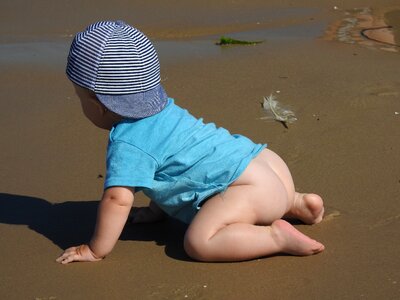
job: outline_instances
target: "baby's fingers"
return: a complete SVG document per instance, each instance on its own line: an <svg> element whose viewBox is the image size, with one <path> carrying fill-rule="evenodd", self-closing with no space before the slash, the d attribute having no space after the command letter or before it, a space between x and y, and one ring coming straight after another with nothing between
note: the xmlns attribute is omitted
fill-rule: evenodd
<svg viewBox="0 0 400 300"><path fill-rule="evenodd" d="M62 255L56 259L56 262L63 264L65 264L78 260L78 257L79 255L77 251L78 247L71 247L67 249L66 249Z"/></svg>
<svg viewBox="0 0 400 300"><path fill-rule="evenodd" d="M66 264L76 261L80 261L79 258L78 254L72 254L68 255L64 256L66 255L64 255L56 260L57 262L62 264Z"/></svg>
<svg viewBox="0 0 400 300"><path fill-rule="evenodd" d="M57 257L56 262L63 264L67 264L76 261L98 261L102 259L95 256L87 245L81 245L77 247L72 247L65 250L63 254L58 258Z"/></svg>

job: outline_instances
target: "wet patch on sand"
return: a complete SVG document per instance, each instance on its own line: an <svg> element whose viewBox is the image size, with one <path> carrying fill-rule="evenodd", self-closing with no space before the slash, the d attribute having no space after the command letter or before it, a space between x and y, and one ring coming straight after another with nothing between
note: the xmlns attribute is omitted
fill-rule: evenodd
<svg viewBox="0 0 400 300"><path fill-rule="evenodd" d="M322 222L330 221L341 216L342 216L341 212L338 210L331 208L328 207L327 210L324 215Z"/></svg>
<svg viewBox="0 0 400 300"><path fill-rule="evenodd" d="M351 44L358 44L365 47L393 52L400 52L400 7L381 9L374 9L367 7L362 8L357 8L343 12L344 16L341 20L334 22L325 33L324 39L329 40L334 40Z"/></svg>
<svg viewBox="0 0 400 300"><path fill-rule="evenodd" d="M176 22L167 21L166 25L161 27L159 22L154 25L137 21L138 27L150 37L153 41L161 60L181 61L186 59L215 57L221 55L225 49L214 46L217 39L221 44L221 35L229 35L230 44L245 44L256 45L261 41L265 44L275 41L316 39L322 35L327 25L325 14L321 9L302 7L290 7L286 8L271 8L267 10L254 9L246 13L240 13L236 10L214 10L196 14L189 20L185 17ZM15 29L15 33L8 29L2 33L0 27L0 64L10 67L27 65L63 69L74 34L70 24L58 24L59 28L55 32L32 28L32 34ZM76 31L84 29L80 27Z"/></svg>

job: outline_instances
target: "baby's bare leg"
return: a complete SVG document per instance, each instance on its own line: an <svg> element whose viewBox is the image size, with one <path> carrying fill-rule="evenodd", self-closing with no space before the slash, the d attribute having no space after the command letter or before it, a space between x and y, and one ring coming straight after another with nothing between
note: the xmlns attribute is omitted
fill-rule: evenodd
<svg viewBox="0 0 400 300"><path fill-rule="evenodd" d="M319 195L313 194L307 194L295 193L295 198L292 206L289 212L285 214L285 217L298 219L302 221L306 224L315 224L321 222L323 217L324 211L323 201Z"/></svg>
<svg viewBox="0 0 400 300"><path fill-rule="evenodd" d="M279 170L279 174L276 170L279 166L279 159L273 169L268 163L268 153L259 156L249 166L239 179L222 194L213 197L205 203L189 227L185 237L185 249L192 258L205 261L233 261L246 260L281 252L297 255L310 255L322 251L325 247L320 243L311 239L298 231L290 224L280 219L292 209L295 195L294 188L290 190L291 174L287 171L290 177L281 179L285 171Z"/></svg>
<svg viewBox="0 0 400 300"><path fill-rule="evenodd" d="M255 225L262 222L264 218L259 212L266 207L255 206L250 196L254 196L259 192L253 191L251 186L232 186L223 195L216 196L207 201L201 209L186 232L185 239L185 249L189 256L197 260L206 261L238 261L252 259L281 252L296 255L309 255L317 253L325 249L322 244L297 231L294 227L285 221L279 219L272 222L271 226Z"/></svg>
<svg viewBox="0 0 400 300"><path fill-rule="evenodd" d="M307 224L315 224L320 222L323 218L324 210L323 202L320 196L313 194L302 194L295 192L293 180L289 170L285 162L275 153L267 149L265 149L257 158L267 163L271 167L281 180L287 190L288 196L288 207L284 217L291 218L295 218L300 220Z"/></svg>

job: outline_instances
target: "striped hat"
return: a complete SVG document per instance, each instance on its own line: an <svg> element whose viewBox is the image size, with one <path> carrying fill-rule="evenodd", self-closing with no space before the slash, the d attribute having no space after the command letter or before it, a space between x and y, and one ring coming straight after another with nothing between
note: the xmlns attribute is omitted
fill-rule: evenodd
<svg viewBox="0 0 400 300"><path fill-rule="evenodd" d="M167 96L160 82L160 66L156 52L151 42L143 33L121 21L103 21L92 24L84 31L77 34L72 43L69 54L66 72L69 79L76 84L94 92L99 100L107 109L127 118L140 119L156 114L164 108L167 102Z"/></svg>

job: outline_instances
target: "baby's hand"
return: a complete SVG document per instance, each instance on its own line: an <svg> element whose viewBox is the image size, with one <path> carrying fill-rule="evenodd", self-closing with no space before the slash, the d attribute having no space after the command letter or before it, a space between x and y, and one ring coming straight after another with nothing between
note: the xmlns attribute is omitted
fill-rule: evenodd
<svg viewBox="0 0 400 300"><path fill-rule="evenodd" d="M73 262L90 262L99 261L103 259L101 258L96 257L89 247L89 246L84 244L79 246L66 249L62 255L56 259L56 262L63 264L67 264Z"/></svg>
<svg viewBox="0 0 400 300"><path fill-rule="evenodd" d="M159 211L151 209L151 207L133 207L131 211L129 218L130 223L134 224L141 223L152 223L164 220L165 219L165 215L161 210Z"/></svg>

